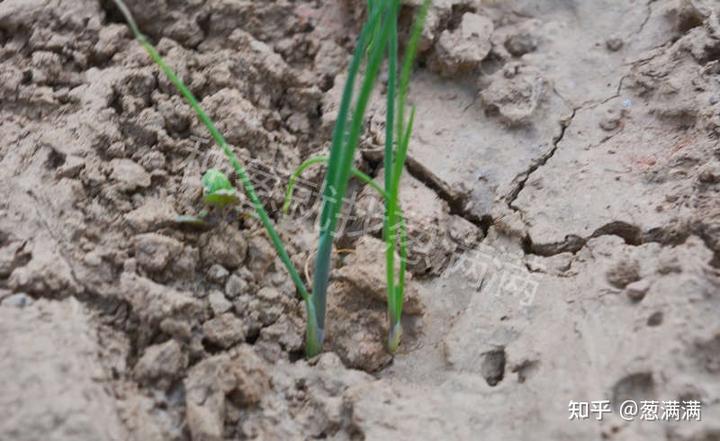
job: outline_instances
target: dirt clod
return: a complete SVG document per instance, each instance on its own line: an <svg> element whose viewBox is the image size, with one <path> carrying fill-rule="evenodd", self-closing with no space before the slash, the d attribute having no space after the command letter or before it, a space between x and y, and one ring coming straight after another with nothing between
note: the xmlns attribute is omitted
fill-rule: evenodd
<svg viewBox="0 0 720 441"><path fill-rule="evenodd" d="M182 374L188 365L188 354L184 352L180 344L174 340L170 340L165 343L151 346L146 349L135 366L134 375L138 380L145 382L160 382L160 387L167 387Z"/></svg>
<svg viewBox="0 0 720 441"><path fill-rule="evenodd" d="M258 357L249 346L242 346L229 353L225 353L208 358L196 365L189 371L185 384L187 398L187 420L193 439L208 440L223 440L224 422L227 404L226 400L230 400L238 405L249 406L257 404L270 386L264 363Z"/></svg>
<svg viewBox="0 0 720 441"><path fill-rule="evenodd" d="M494 28L491 20L486 17L472 13L465 13L462 17L459 27L453 31L446 30L442 32L435 47L436 52L431 61L433 68L443 75L448 76L469 72L477 68L490 51L491 47L490 38Z"/></svg>
<svg viewBox="0 0 720 441"><path fill-rule="evenodd" d="M220 265L228 269L234 269L240 266L244 262L248 247L247 243L241 232L229 225L225 225L217 230L205 233L201 239L201 257L204 264L210 267L213 265Z"/></svg>
<svg viewBox="0 0 720 441"><path fill-rule="evenodd" d="M625 286L625 292L629 299L633 301L638 302L642 300L645 296L650 288L650 283L646 278L641 280L635 281L630 283Z"/></svg>
<svg viewBox="0 0 720 441"><path fill-rule="evenodd" d="M615 287L621 289L625 288L629 285L640 280L640 267L638 262L634 261L628 261L622 260L617 263L607 271L606 276L608 282Z"/></svg>
<svg viewBox="0 0 720 441"><path fill-rule="evenodd" d="M245 339L245 326L242 320L238 319L233 313L224 313L208 321L203 324L203 330L206 340L211 344L226 349Z"/></svg>

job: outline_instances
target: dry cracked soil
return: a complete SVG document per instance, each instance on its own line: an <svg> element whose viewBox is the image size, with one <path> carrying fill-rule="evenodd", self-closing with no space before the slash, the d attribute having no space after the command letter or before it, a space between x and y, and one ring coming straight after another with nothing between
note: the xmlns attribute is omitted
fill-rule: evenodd
<svg viewBox="0 0 720 441"><path fill-rule="evenodd" d="M434 0L429 15L409 96L418 113L401 195L410 233L410 279L405 310L405 339L393 358L382 347L386 333L380 202L369 188L353 187L329 294L329 335L325 353L310 361L303 358L304 308L248 204L212 214L204 226L181 220L203 209L199 177L210 167L231 171L201 124L131 36L117 10L106 0L0 0L0 441L445 440L623 440L720 441L720 3L716 0ZM142 28L201 101L249 169L297 265L303 269L314 253L313 198L299 198L289 217L278 211L289 172L308 156L326 151L348 62L366 2L359 0L126 0ZM382 182L383 85L370 110L356 165ZM622 419L621 402L701 402L701 418ZM612 407L603 419L571 420L570 402L605 401ZM302 190L311 197L322 182L321 169L307 172ZM420 1L406 0L400 15L403 36Z"/></svg>

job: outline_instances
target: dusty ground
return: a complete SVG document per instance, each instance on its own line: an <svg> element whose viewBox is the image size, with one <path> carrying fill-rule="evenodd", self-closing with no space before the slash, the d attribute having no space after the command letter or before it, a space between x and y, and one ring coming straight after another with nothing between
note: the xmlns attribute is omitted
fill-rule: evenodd
<svg viewBox="0 0 720 441"><path fill-rule="evenodd" d="M110 440L494 440L577 439L720 441L720 6L716 0L497 0L434 0L411 95L419 113L402 198L410 224L413 279L406 308L406 340L394 361L384 350L384 274L377 232L378 200L369 190L357 187L347 232L331 290L328 352L309 362L303 360L303 309L259 225L244 207L216 217L210 228L198 229L176 222L177 215L201 211L200 176L210 166L230 171L203 128L133 40L109 2L93 0L0 0L0 437L3 441ZM312 200L284 219L277 210L287 171L327 145L347 61L364 2L201 0L128 0L143 28L205 105L265 191L265 197L300 268L313 251ZM568 401L611 400L614 407L624 400L701 400L703 421L623 421L616 410L601 421L569 421ZM382 105L372 109L358 165L381 180ZM405 24L419 1L412 1L402 10ZM318 187L322 175L310 172L308 189Z"/></svg>

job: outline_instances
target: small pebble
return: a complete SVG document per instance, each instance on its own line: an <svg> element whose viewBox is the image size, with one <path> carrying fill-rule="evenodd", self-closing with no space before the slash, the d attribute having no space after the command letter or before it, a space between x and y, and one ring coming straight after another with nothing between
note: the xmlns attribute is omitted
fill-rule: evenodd
<svg viewBox="0 0 720 441"><path fill-rule="evenodd" d="M215 316L220 315L228 311L232 308L232 302L228 301L223 293L219 291L214 291L210 293L208 298L211 308Z"/></svg>
<svg viewBox="0 0 720 441"><path fill-rule="evenodd" d="M219 264L213 264L207 272L207 276L209 280L215 283L224 284L228 277L230 273L226 268Z"/></svg>
<svg viewBox="0 0 720 441"><path fill-rule="evenodd" d="M279 301L281 294L278 290L270 287L264 287L258 291L257 296L269 302L270 303L274 303Z"/></svg>
<svg viewBox="0 0 720 441"><path fill-rule="evenodd" d="M624 42L621 38L617 37L613 37L606 40L606 45L607 49L613 52L619 51L623 46Z"/></svg>
<svg viewBox="0 0 720 441"><path fill-rule="evenodd" d="M204 323L203 326L203 332L208 342L226 349L245 339L244 322L231 313L226 313Z"/></svg>
<svg viewBox="0 0 720 441"><path fill-rule="evenodd" d="M113 180L117 181L119 186L122 191L131 191L140 188L148 188L151 184L151 179L149 175L142 166L131 160L127 159L113 159L110 164L112 171L111 176Z"/></svg>
<svg viewBox="0 0 720 441"><path fill-rule="evenodd" d="M651 327L655 327L660 325L661 324L662 324L663 319L663 315L662 311L657 311L650 316L647 321L647 325Z"/></svg>
<svg viewBox="0 0 720 441"><path fill-rule="evenodd" d="M270 279L271 283L275 286L279 286L283 284L287 278L287 277L284 273L280 272L277 272L272 275L271 275Z"/></svg>
<svg viewBox="0 0 720 441"><path fill-rule="evenodd" d="M641 280L639 263L635 261L620 260L613 265L606 273L606 278L609 283L616 288L623 289L636 282Z"/></svg>
<svg viewBox="0 0 720 441"><path fill-rule="evenodd" d="M618 112L613 110L608 110L600 119L599 125L603 130L610 131L617 129L620 125L622 118L622 112Z"/></svg>
<svg viewBox="0 0 720 441"><path fill-rule="evenodd" d="M228 279L225 288L225 293L228 298L234 299L248 291L249 286L246 280L236 274L232 274Z"/></svg>
<svg viewBox="0 0 720 441"><path fill-rule="evenodd" d="M93 267L97 267L101 265L102 263L102 259L99 255L98 253L94 252L91 251L84 256L83 261L83 262L89 266Z"/></svg>
<svg viewBox="0 0 720 441"><path fill-rule="evenodd" d="M650 287L650 283L645 279L641 279L641 280L628 284L625 289L625 292L629 299L635 302L640 302L644 298Z"/></svg>
<svg viewBox="0 0 720 441"><path fill-rule="evenodd" d="M537 48L538 43L536 38L532 35L526 32L524 32L508 37L504 44L509 53L516 57L519 57L525 54L535 51Z"/></svg>

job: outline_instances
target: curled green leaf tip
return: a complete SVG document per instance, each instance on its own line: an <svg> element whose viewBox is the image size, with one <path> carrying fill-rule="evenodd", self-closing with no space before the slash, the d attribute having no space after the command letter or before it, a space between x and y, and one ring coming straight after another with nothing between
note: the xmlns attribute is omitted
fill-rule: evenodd
<svg viewBox="0 0 720 441"><path fill-rule="evenodd" d="M206 171L202 178L202 183L205 193L213 193L219 190L233 190L232 185L227 177L220 171L213 168Z"/></svg>
<svg viewBox="0 0 720 441"><path fill-rule="evenodd" d="M216 169L208 169L202 178L202 182L204 195L204 200L206 204L217 206L221 208L238 202L237 192L228 179L222 172Z"/></svg>

